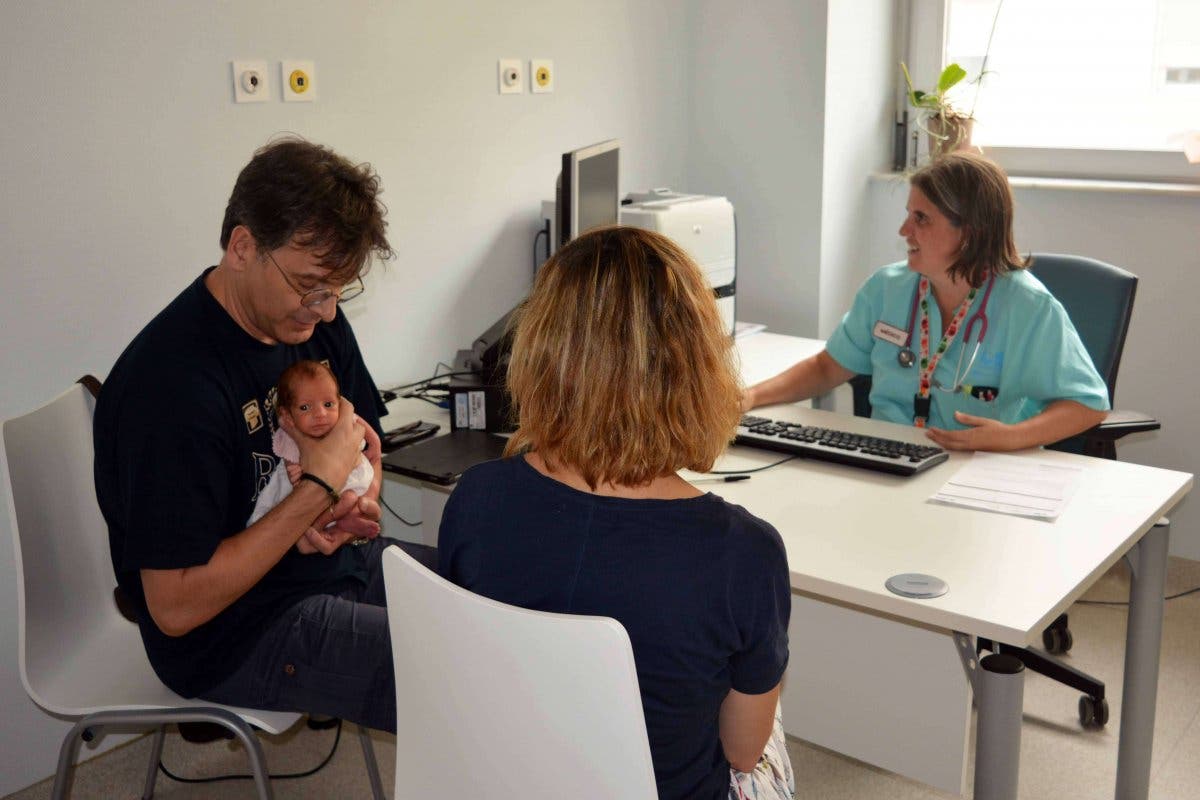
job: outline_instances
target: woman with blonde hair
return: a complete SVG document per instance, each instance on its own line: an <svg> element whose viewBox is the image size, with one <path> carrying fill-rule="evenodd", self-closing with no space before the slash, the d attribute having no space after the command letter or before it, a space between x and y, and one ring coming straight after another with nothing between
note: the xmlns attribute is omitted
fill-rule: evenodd
<svg viewBox="0 0 1200 800"><path fill-rule="evenodd" d="M691 259L669 239L645 230L616 227L584 233L546 262L516 320L508 381L519 424L503 458L466 471L445 509L438 543L441 574L473 592L530 609L615 617L626 628L632 643L660 798L791 798L794 785L778 716L778 697L788 655L789 579L783 543L773 527L711 493L703 493L676 474L682 468L706 472L734 435L739 416L740 385L712 291Z"/></svg>

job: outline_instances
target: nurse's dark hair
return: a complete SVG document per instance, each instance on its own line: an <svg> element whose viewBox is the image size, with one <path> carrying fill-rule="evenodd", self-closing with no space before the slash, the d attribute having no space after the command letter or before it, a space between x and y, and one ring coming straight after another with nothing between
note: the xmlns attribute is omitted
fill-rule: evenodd
<svg viewBox="0 0 1200 800"><path fill-rule="evenodd" d="M991 274L997 275L1027 267L1030 261L1019 254L1013 236L1014 201L1007 176L998 165L980 155L967 152L955 152L940 156L910 175L910 185L920 190L962 233L962 242L958 256L948 270L951 275L979 288Z"/></svg>
<svg viewBox="0 0 1200 800"><path fill-rule="evenodd" d="M346 284L366 271L372 253L384 261L394 254L386 238L385 208L380 201L380 180L369 164L355 164L326 147L290 135L274 141L259 149L239 174L225 211L220 238L221 249L227 248L233 229L240 224L249 229L259 249L274 250L291 242L314 251L321 265L331 271L330 284Z"/></svg>

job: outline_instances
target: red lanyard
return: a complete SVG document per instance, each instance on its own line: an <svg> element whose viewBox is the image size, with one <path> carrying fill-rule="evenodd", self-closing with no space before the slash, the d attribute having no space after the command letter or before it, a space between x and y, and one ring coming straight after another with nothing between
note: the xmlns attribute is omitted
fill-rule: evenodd
<svg viewBox="0 0 1200 800"><path fill-rule="evenodd" d="M928 299L929 285L927 278L921 277L918 291L920 308L922 313L920 325L920 367L918 392L914 396L914 427L925 428L931 409L930 389L932 376L941 359L956 335L977 293L977 288L971 288L966 297L960 305L945 332L935 352L930 357L929 312L929 303Z"/></svg>

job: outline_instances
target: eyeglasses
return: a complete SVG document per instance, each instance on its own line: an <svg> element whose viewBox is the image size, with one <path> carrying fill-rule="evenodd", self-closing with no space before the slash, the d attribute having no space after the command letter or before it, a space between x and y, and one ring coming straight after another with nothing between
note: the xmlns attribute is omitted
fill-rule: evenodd
<svg viewBox="0 0 1200 800"><path fill-rule="evenodd" d="M325 287L305 291L295 286L287 274L274 258L270 251L264 250L267 256L279 272L290 289L300 296L300 302L303 307L311 309L320 306L331 298L336 297L339 304L349 301L362 294L365 288L360 278L356 277L354 281L338 289Z"/></svg>

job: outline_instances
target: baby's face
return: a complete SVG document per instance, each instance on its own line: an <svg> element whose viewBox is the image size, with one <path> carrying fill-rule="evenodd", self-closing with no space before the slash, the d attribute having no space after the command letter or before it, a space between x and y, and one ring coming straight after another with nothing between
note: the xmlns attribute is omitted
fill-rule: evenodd
<svg viewBox="0 0 1200 800"><path fill-rule="evenodd" d="M338 392L332 379L327 376L321 376L317 378L305 380L296 387L295 401L288 409L296 428L306 435L316 438L323 436L335 425L339 417L339 401Z"/></svg>

